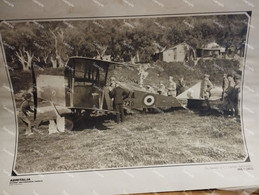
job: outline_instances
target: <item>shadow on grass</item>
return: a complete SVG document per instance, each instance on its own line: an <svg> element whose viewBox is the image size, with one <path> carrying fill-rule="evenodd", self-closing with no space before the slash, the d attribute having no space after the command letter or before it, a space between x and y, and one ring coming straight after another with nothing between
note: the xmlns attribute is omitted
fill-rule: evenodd
<svg viewBox="0 0 259 195"><path fill-rule="evenodd" d="M207 102L204 100L189 100L188 103L188 108L200 116L209 116L224 117L226 116L226 112L225 114L223 107L224 102L220 100L213 101L209 101Z"/></svg>
<svg viewBox="0 0 259 195"><path fill-rule="evenodd" d="M77 121L74 125L75 125L73 131L82 131L86 129L104 130L106 130L111 129L104 123L107 123L107 121L115 119L113 117L115 116L111 115L104 115L106 116L93 117L87 118L83 118Z"/></svg>
<svg viewBox="0 0 259 195"><path fill-rule="evenodd" d="M155 114L153 115L164 113L172 113L180 111L184 111L187 110L182 107L173 107L171 108L165 108L167 109L161 108L146 108L140 111L138 111L139 113L144 114L149 114L151 115Z"/></svg>
<svg viewBox="0 0 259 195"><path fill-rule="evenodd" d="M222 114L222 111L217 109L202 109L198 110L193 111L198 114L200 116L213 116L220 117L225 116L223 112Z"/></svg>

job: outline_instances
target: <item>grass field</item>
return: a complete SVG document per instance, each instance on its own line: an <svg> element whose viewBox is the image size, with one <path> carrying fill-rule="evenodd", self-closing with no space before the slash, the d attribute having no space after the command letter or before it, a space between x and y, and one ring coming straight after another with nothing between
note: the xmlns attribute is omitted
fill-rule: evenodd
<svg viewBox="0 0 259 195"><path fill-rule="evenodd" d="M25 136L22 124L20 123L19 133L18 152L16 164L17 173L56 171L111 168L156 165L164 165L168 164L212 162L233 161L242 160L246 157L240 123L231 118L224 118L223 116L207 115L202 115L184 110L178 110L172 112L152 114L145 114L137 113L132 116L127 116L127 120L123 123L119 124L114 123L112 119L108 117L94 118L90 120L81 121L77 126L75 131L48 135L47 129L47 125L40 126L38 130L31 136Z"/></svg>

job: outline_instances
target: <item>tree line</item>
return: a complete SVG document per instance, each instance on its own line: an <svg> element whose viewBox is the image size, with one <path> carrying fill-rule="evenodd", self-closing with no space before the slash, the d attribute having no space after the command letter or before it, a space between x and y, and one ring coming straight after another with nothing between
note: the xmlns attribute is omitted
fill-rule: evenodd
<svg viewBox="0 0 259 195"><path fill-rule="evenodd" d="M20 66L24 71L29 70L33 63L37 64L42 67L64 67L65 63L70 56L84 56L102 59L105 56L110 56L111 60L118 61L130 61L134 58L141 62L149 62L152 60L151 55L182 42L185 41L195 49L213 41L226 48L232 46L238 47L242 41L246 38L248 22L247 16L242 14L234 15L219 15L172 17L125 18L116 19L76 20L70 20L48 21L38 20L15 22L11 22L5 21L1 23L1 31L2 39L8 63L12 66Z"/></svg>

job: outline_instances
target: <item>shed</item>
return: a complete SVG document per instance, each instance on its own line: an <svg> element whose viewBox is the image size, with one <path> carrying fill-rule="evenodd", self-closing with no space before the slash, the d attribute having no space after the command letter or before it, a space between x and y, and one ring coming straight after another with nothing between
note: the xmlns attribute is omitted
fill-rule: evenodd
<svg viewBox="0 0 259 195"><path fill-rule="evenodd" d="M196 51L197 57L205 57L203 58L209 57L216 58L220 58L225 54L226 50L225 48L220 46L216 43L214 42L212 42L208 44L201 48L198 48Z"/></svg>
<svg viewBox="0 0 259 195"><path fill-rule="evenodd" d="M183 42L179 44L169 48L159 53L155 54L155 59L167 62L182 62L194 59L196 56L195 57L195 52L193 48L188 44L185 42Z"/></svg>

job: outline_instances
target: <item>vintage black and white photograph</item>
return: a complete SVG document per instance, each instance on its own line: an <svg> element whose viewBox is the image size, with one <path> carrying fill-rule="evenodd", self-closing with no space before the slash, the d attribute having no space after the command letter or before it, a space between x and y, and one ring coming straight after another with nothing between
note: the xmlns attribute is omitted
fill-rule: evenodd
<svg viewBox="0 0 259 195"><path fill-rule="evenodd" d="M249 14L245 13L213 14L165 15L129 17L61 19L6 21L1 21L1 41L6 62L6 69L10 77L10 84L17 117L17 138L15 160L13 168L15 174L56 172L61 171L95 170L157 166L175 166L189 164L243 162L248 158L242 124L242 94L244 66L249 28ZM9 82L4 87L9 88Z"/></svg>

